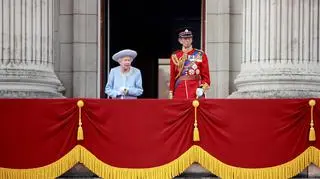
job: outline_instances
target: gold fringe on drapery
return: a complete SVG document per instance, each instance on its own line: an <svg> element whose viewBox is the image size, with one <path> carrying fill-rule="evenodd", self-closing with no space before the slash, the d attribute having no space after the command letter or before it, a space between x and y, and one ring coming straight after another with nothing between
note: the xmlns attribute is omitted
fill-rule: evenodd
<svg viewBox="0 0 320 179"><path fill-rule="evenodd" d="M188 150L176 159L166 164L160 166L149 168L122 168L114 167L103 162L82 146L77 145L66 155L57 161L49 165L42 167L30 169L12 169L0 168L0 178L13 179L45 179L56 178L74 166L76 163L81 162L93 172L102 178L123 179L139 179L143 178L162 179L171 179L181 173L193 163L196 162L221 178L232 179L232 178L237 179L241 178L250 179L281 179L293 177L299 173L311 163L320 166L320 150L314 147L310 147L294 159L286 163L277 166L264 168L243 168L231 166L220 161L208 153L200 147L195 145Z"/></svg>
<svg viewBox="0 0 320 179"><path fill-rule="evenodd" d="M221 178L232 179L237 179L241 178L250 179L281 179L293 177L302 171L311 163L319 165L319 156L320 151L314 147L310 147L297 157L291 161L277 166L264 168L243 168L231 166L220 161L198 146L194 145L187 151L179 157L171 162L158 167L138 169L128 168L117 168L104 163L97 158L87 150L84 147L81 153L81 162L96 174L103 178L126 179L138 179L142 178L163 179L171 179L181 173L193 163L196 162Z"/></svg>
<svg viewBox="0 0 320 179"><path fill-rule="evenodd" d="M195 149L199 155L197 161L199 163L205 168L220 177L225 179L283 179L290 178L295 176L307 167L311 162L319 166L319 150L313 147L310 147L301 154L294 159L286 163L277 166L262 168L244 168L231 166L220 161L199 147Z"/></svg>
<svg viewBox="0 0 320 179"><path fill-rule="evenodd" d="M71 168L77 163L78 163L80 159L79 160L80 155L79 154L81 146L79 145L75 147L69 152L64 156L58 160L57 161L45 166L36 168L26 169L16 169L4 168L0 168L0 178L3 179L53 179L61 175Z"/></svg>
<svg viewBox="0 0 320 179"><path fill-rule="evenodd" d="M84 148L80 148L82 149L81 154L81 162L97 175L103 178L110 179L150 179L171 179L181 173L193 163L196 155L194 152L194 147L191 147L190 149L176 159L166 164L157 167L147 168L140 168L142 169L134 168L120 168L114 167L104 163L87 150Z"/></svg>

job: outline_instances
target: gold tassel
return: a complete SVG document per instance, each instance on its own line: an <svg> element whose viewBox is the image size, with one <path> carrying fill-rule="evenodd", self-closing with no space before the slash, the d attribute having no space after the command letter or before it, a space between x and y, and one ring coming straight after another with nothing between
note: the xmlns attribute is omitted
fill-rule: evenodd
<svg viewBox="0 0 320 179"><path fill-rule="evenodd" d="M77 140L79 141L84 139L83 133L83 129L82 126L80 126L78 127L77 136Z"/></svg>
<svg viewBox="0 0 320 179"><path fill-rule="evenodd" d="M311 127L309 133L309 141L315 141L316 140L315 131L313 127Z"/></svg>
<svg viewBox="0 0 320 179"><path fill-rule="evenodd" d="M197 121L197 109L199 105L199 101L198 100L194 100L192 103L192 104L195 109L195 117L194 124L193 137L193 141L200 141L200 137Z"/></svg>
<svg viewBox="0 0 320 179"><path fill-rule="evenodd" d="M77 104L79 111L79 121L78 125L77 138L78 141L84 140L84 137L82 125L82 121L81 116L82 118L81 109L84 105L84 102L81 100L80 99L77 103Z"/></svg>
<svg viewBox="0 0 320 179"><path fill-rule="evenodd" d="M193 132L193 141L200 141L199 131L197 127L195 125Z"/></svg>
<svg viewBox="0 0 320 179"><path fill-rule="evenodd" d="M309 105L311 108L311 117L310 126L309 137L309 141L316 141L316 136L314 127L313 114L313 109L316 103L315 100L311 99L313 100L309 100Z"/></svg>

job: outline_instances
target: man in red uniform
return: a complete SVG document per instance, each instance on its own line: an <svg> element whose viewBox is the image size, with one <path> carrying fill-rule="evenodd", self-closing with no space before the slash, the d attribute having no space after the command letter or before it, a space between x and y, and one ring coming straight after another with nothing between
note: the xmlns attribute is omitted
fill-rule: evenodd
<svg viewBox="0 0 320 179"><path fill-rule="evenodd" d="M185 29L179 33L179 37L178 41L182 46L182 50L175 51L171 56L170 63L170 84L169 99L193 99L198 98L205 97L205 92L209 89L210 83L209 68L207 56L203 51L196 49L192 47L192 38L193 36L191 30Z"/></svg>

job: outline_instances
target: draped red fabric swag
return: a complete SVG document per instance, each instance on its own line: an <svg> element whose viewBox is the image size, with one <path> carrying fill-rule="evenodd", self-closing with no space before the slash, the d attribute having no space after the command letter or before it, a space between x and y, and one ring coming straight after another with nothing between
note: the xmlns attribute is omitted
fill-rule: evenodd
<svg viewBox="0 0 320 179"><path fill-rule="evenodd" d="M91 153L99 160L106 164L117 168L138 169L160 167L176 160L193 146L198 146L223 164L237 168L250 169L273 167L292 161L310 147L320 149L320 125L318 121L320 117L320 108L315 105L313 115L316 141L310 141L309 137L311 117L311 108L309 104L309 99L208 99L199 101L200 105L197 109L197 119L200 141L193 141L195 110L191 100L112 100L82 99L84 103L81 116L84 140L77 141L77 132L79 121L79 109L77 105L78 99L0 99L1 118L0 131L0 169L30 169L50 165L66 155L75 147L80 145ZM320 101L315 99L316 105Z"/></svg>

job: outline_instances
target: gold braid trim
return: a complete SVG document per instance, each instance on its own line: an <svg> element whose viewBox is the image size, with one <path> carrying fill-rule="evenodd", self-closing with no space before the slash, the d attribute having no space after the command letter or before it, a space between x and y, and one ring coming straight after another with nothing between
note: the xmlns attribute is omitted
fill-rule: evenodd
<svg viewBox="0 0 320 179"><path fill-rule="evenodd" d="M179 78L182 72L184 65L186 59L187 61L188 56L185 52L178 60L178 58L176 54L173 54L172 56L172 60L178 70L178 74L176 75L175 79Z"/></svg>
<svg viewBox="0 0 320 179"><path fill-rule="evenodd" d="M177 66L179 65L179 62L176 54L172 54L172 59L173 63Z"/></svg>

